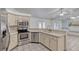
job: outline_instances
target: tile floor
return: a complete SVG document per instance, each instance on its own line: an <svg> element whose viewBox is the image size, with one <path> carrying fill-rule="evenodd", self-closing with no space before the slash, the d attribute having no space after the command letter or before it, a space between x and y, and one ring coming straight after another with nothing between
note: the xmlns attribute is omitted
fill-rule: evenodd
<svg viewBox="0 0 79 59"><path fill-rule="evenodd" d="M11 51L50 51L42 45L40 44L33 43L29 43L29 44L24 45L16 47L16 48Z"/></svg>

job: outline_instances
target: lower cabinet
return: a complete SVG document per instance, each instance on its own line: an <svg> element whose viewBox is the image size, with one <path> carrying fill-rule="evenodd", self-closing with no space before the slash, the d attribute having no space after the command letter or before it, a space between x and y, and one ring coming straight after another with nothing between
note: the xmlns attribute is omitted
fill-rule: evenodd
<svg viewBox="0 0 79 59"><path fill-rule="evenodd" d="M40 33L40 37L39 42L43 44L44 45L49 48L49 42L50 44L49 40L50 41L49 39L49 35L42 33Z"/></svg>
<svg viewBox="0 0 79 59"><path fill-rule="evenodd" d="M65 50L64 37L65 36L57 36L53 35L55 36L52 35L40 32L32 32L31 35L31 42L39 42L43 44L45 46L53 51L64 51Z"/></svg>
<svg viewBox="0 0 79 59"><path fill-rule="evenodd" d="M44 45L49 48L49 39L47 37L44 41Z"/></svg>
<svg viewBox="0 0 79 59"><path fill-rule="evenodd" d="M10 35L10 42L8 50L10 50L17 46L18 42L17 33L14 33Z"/></svg>
<svg viewBox="0 0 79 59"><path fill-rule="evenodd" d="M57 42L56 38L52 38L51 40L50 38L49 48L54 51L58 50L57 49Z"/></svg>
<svg viewBox="0 0 79 59"><path fill-rule="evenodd" d="M39 42L40 42L47 47L53 51L64 51L64 47L65 49L64 44L64 36L58 37L51 35L43 33L40 33L40 37Z"/></svg>
<svg viewBox="0 0 79 59"><path fill-rule="evenodd" d="M43 44L44 44L44 38L45 40L44 34L40 33L39 34L39 42Z"/></svg>
<svg viewBox="0 0 79 59"><path fill-rule="evenodd" d="M43 40L43 44L47 47L49 48L49 42L50 44L49 39L49 35L45 34L43 34L44 39Z"/></svg>

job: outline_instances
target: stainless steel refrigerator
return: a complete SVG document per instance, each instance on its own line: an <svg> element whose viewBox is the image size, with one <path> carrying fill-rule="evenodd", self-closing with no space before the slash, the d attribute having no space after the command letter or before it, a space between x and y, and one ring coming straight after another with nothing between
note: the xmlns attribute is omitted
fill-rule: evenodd
<svg viewBox="0 0 79 59"><path fill-rule="evenodd" d="M7 15L6 13L5 15L6 10L4 11L3 12L4 9L1 10L0 8L0 51L4 51L8 50L9 42L9 36L8 23L7 18L8 20Z"/></svg>

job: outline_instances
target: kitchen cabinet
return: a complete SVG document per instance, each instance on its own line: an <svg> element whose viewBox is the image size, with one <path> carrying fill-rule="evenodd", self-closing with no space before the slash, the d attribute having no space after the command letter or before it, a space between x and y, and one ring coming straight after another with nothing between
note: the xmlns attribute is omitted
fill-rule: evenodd
<svg viewBox="0 0 79 59"><path fill-rule="evenodd" d="M43 44L44 45L49 48L49 35L42 33L40 33L40 37L39 42Z"/></svg>
<svg viewBox="0 0 79 59"><path fill-rule="evenodd" d="M8 50L10 50L17 46L18 43L17 38L17 34L19 33L11 33L10 36L10 41Z"/></svg>
<svg viewBox="0 0 79 59"><path fill-rule="evenodd" d="M31 35L31 42L39 42L39 32L32 32Z"/></svg>
<svg viewBox="0 0 79 59"><path fill-rule="evenodd" d="M64 51L65 49L64 36L58 37L52 36L51 40L50 38L50 43L49 47L51 50L58 51Z"/></svg>
<svg viewBox="0 0 79 59"><path fill-rule="evenodd" d="M50 39L46 38L44 40L44 45L49 48L49 40Z"/></svg>
<svg viewBox="0 0 79 59"><path fill-rule="evenodd" d="M44 38L45 40L43 33L40 33L39 38L39 42L43 44L44 44Z"/></svg>
<svg viewBox="0 0 79 59"><path fill-rule="evenodd" d="M39 42L40 42L48 48L52 50L53 51L64 51L65 49L64 36L58 36L60 37L53 35L52 35L45 33L41 33L40 36Z"/></svg>
<svg viewBox="0 0 79 59"><path fill-rule="evenodd" d="M17 16L17 24L18 30L20 30L25 29L23 30L27 29L28 31L29 27L29 19L30 21L29 17L25 16Z"/></svg>
<svg viewBox="0 0 79 59"><path fill-rule="evenodd" d="M57 42L56 38L52 37L52 38L48 40L50 40L49 47L51 50L56 51L57 49Z"/></svg>
<svg viewBox="0 0 79 59"><path fill-rule="evenodd" d="M30 25L28 23L30 19L29 16L17 16L17 21L20 22L27 22L27 25Z"/></svg>
<svg viewBox="0 0 79 59"><path fill-rule="evenodd" d="M8 14L8 22L9 26L16 26L17 25L16 16L17 15L12 14Z"/></svg>
<svg viewBox="0 0 79 59"><path fill-rule="evenodd" d="M47 47L49 48L49 39L50 39L49 35L45 34L43 34L44 39L43 40L43 44Z"/></svg>

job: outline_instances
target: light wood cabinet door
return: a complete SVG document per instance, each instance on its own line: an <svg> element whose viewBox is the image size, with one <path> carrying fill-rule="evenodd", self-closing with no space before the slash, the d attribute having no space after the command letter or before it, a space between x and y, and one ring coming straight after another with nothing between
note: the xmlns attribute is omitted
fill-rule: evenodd
<svg viewBox="0 0 79 59"><path fill-rule="evenodd" d="M44 38L45 40L44 35L43 33L38 34L40 35L39 40L40 43L44 44Z"/></svg>
<svg viewBox="0 0 79 59"><path fill-rule="evenodd" d="M10 50L17 46L18 43L17 34L11 34L10 36L10 40L9 49L7 50Z"/></svg>
<svg viewBox="0 0 79 59"><path fill-rule="evenodd" d="M44 40L44 45L49 48L49 39L47 38L45 39Z"/></svg>
<svg viewBox="0 0 79 59"><path fill-rule="evenodd" d="M40 33L40 37L39 42L40 42L44 45L49 48L49 35L42 33Z"/></svg>
<svg viewBox="0 0 79 59"><path fill-rule="evenodd" d="M40 36L39 42L40 42L47 47L53 51L64 51L64 36L60 37L58 37L51 35L43 33L41 33Z"/></svg>
<svg viewBox="0 0 79 59"><path fill-rule="evenodd" d="M8 14L8 25L11 26L17 25L16 16L12 14Z"/></svg>
<svg viewBox="0 0 79 59"><path fill-rule="evenodd" d="M56 37L55 39L54 37L50 39L50 45L49 46L51 50L56 51L57 49L57 42Z"/></svg>
<svg viewBox="0 0 79 59"><path fill-rule="evenodd" d="M44 34L44 40L43 44L47 47L49 48L49 42L50 36L48 34Z"/></svg>

